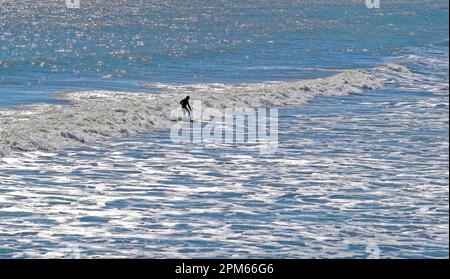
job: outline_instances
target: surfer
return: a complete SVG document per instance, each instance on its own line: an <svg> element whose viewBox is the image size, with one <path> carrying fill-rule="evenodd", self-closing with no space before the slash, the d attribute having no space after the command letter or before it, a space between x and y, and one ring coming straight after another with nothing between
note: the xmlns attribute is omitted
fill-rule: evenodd
<svg viewBox="0 0 450 279"><path fill-rule="evenodd" d="M187 114L191 119L191 115L192 109L189 103L189 101L190 97L188 95L186 98L180 101L181 107L182 105L183 117Z"/></svg>

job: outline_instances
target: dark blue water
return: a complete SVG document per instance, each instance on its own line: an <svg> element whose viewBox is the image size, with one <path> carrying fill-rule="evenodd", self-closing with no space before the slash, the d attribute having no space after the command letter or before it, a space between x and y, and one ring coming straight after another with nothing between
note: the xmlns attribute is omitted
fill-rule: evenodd
<svg viewBox="0 0 450 279"><path fill-rule="evenodd" d="M100 89L127 91L155 91L148 87L148 83L254 82L272 80L299 79L333 74L335 70L351 68L366 68L384 62L386 58L396 56L412 48L448 39L448 1L382 1L381 9L368 9L362 1L162 1L122 1L81 0L80 9L67 9L62 1L45 0L41 1L20 1L2 0L0 6L0 106L10 106L52 100L52 92Z"/></svg>

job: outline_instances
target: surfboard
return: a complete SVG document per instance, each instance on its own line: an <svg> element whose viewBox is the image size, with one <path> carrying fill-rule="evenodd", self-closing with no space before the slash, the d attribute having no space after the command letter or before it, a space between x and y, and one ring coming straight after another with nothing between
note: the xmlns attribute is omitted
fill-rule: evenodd
<svg viewBox="0 0 450 279"><path fill-rule="evenodd" d="M192 119L185 118L179 117L175 119L171 118L173 119L169 119L170 121L175 122L185 121L186 122L197 122L196 120Z"/></svg>

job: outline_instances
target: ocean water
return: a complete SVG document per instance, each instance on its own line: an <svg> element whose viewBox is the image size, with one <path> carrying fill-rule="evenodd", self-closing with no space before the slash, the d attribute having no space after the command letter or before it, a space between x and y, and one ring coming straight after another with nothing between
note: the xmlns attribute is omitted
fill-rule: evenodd
<svg viewBox="0 0 450 279"><path fill-rule="evenodd" d="M80 257L231 257L358 258L365 257L400 258L448 258L448 182L449 176L448 147L448 1L381 1L381 9L367 9L363 1L110 1L82 1L80 10L68 10L58 1L3 1L0 6L0 257L73 257L74 248ZM166 110L186 94L220 108L224 99L232 106L279 107L279 140L277 153L261 155L256 144L175 144L170 140Z"/></svg>
<svg viewBox="0 0 450 279"><path fill-rule="evenodd" d="M258 82L270 80L287 80L330 75L342 69L365 68L384 62L385 58L398 55L409 49L448 39L448 1L382 1L381 9L368 9L363 0L338 1L270 1L266 0L228 1L172 0L168 1L80 0L80 9L66 9L63 0L1 0L0 5L0 107L40 102L53 102L52 93L97 89L153 92L151 83L200 83L223 82L227 83Z"/></svg>

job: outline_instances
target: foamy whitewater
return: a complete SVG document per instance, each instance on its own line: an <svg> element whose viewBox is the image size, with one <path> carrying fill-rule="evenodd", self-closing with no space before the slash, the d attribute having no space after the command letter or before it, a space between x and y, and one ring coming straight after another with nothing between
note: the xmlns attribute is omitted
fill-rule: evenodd
<svg viewBox="0 0 450 279"><path fill-rule="evenodd" d="M0 110L0 122L2 129L0 133L0 155L5 155L13 151L57 151L63 148L91 145L115 137L125 137L158 129L169 129L173 124L170 113L179 107L178 101L191 94L192 101L201 100L204 108L211 107L225 109L225 103L232 108L292 106L302 104L306 101L317 96L336 96L362 92L371 89L381 87L382 82L361 71L349 71L327 78L294 82L255 84L231 85L222 84L181 86L155 85L164 90L161 94L98 92L69 93L60 97L70 102L68 105L40 105L28 106L18 110ZM390 67L395 71L399 69Z"/></svg>
<svg viewBox="0 0 450 279"><path fill-rule="evenodd" d="M448 258L449 236L449 122L448 1L382 1L380 9L368 10L362 1L170 1L133 1L111 0L107 6L96 0L85 0L81 10L66 10L59 1L5 1L0 2L0 258L226 258ZM179 101L187 95L202 102L202 108L279 108L277 152L262 154L257 143L208 142L181 144L171 141L170 132L174 111L180 113Z"/></svg>

